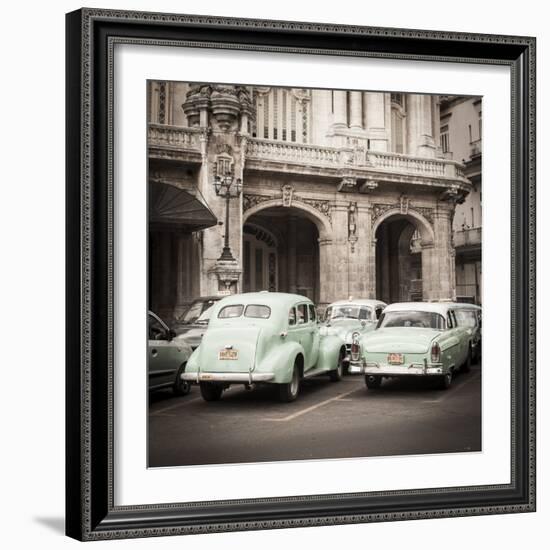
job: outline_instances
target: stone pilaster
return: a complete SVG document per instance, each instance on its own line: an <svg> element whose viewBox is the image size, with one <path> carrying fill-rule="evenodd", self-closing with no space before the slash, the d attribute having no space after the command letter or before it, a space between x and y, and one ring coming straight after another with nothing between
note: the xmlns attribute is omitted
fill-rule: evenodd
<svg viewBox="0 0 550 550"><path fill-rule="evenodd" d="M347 128L347 91L333 90L334 98L334 105L333 128L336 129Z"/></svg>
<svg viewBox="0 0 550 550"><path fill-rule="evenodd" d="M384 93L366 92L364 94L365 120L365 126L369 140L370 149L376 151L388 151L388 137L385 113L385 97Z"/></svg>
<svg viewBox="0 0 550 550"><path fill-rule="evenodd" d="M288 226L287 252L288 264L288 288L290 293L296 293L297 289L297 259L296 255L297 251L296 240L296 219L294 216L290 216Z"/></svg>
<svg viewBox="0 0 550 550"><path fill-rule="evenodd" d="M456 283L454 280L454 258L452 254L451 233L451 214L452 206L440 205L436 210L434 214L434 242L432 258L432 267L428 273L431 275L432 287L431 292L434 300L453 300L456 296ZM425 270L423 264L423 280Z"/></svg>
<svg viewBox="0 0 550 550"><path fill-rule="evenodd" d="M355 129L361 130L363 126L362 119L363 119L362 106L362 92L356 91L350 91L350 128Z"/></svg>
<svg viewBox="0 0 550 550"><path fill-rule="evenodd" d="M319 264L321 276L320 281L319 305L320 310L324 310L329 303L331 303L333 294L333 277L334 265L332 256L333 246L332 240L329 238L319 238Z"/></svg>
<svg viewBox="0 0 550 550"><path fill-rule="evenodd" d="M374 298L375 290L375 250L372 245L371 220L371 209L370 204L360 203L357 207L357 213L356 220L357 228L356 233L357 241L353 244L348 242L349 254L349 294L357 297Z"/></svg>

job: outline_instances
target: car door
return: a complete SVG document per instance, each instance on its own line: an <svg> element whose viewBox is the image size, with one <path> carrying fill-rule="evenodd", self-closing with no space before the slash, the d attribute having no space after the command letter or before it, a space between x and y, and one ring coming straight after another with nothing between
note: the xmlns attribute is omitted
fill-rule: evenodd
<svg viewBox="0 0 550 550"><path fill-rule="evenodd" d="M301 303L291 307L289 314L289 322L288 339L296 342L303 348L304 354L304 372L308 370L312 366L311 361L312 337L308 320L308 312L307 303Z"/></svg>
<svg viewBox="0 0 550 550"><path fill-rule="evenodd" d="M149 313L148 320L148 365L149 387L152 388L174 384L177 369L179 368L179 360L176 348L171 342L170 332L168 327L159 317L152 313Z"/></svg>
<svg viewBox="0 0 550 550"><path fill-rule="evenodd" d="M319 326L317 320L317 313L314 305L309 303L308 308L310 329L310 333L312 337L311 354L311 363L314 367L317 363L319 355L320 335L319 330Z"/></svg>

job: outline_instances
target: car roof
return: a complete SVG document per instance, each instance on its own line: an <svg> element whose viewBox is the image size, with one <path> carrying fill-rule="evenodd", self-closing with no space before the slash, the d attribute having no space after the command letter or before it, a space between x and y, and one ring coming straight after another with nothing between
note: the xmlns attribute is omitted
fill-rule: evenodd
<svg viewBox="0 0 550 550"><path fill-rule="evenodd" d="M223 296L217 295L210 295L206 296L202 296L192 299L192 303L196 302L215 301L219 300L224 297Z"/></svg>
<svg viewBox="0 0 550 550"><path fill-rule="evenodd" d="M467 309L465 308L474 309L482 309L477 306L468 304L453 302L404 302L400 303L395 303L388 305L383 312L400 311L416 311L433 312L445 315L449 309Z"/></svg>
<svg viewBox="0 0 550 550"><path fill-rule="evenodd" d="M290 307L299 302L313 303L310 299L304 296L296 294L263 291L259 292L255 292L235 294L222 298L217 307L222 307L233 304L241 304L245 305L249 304L275 306L286 307Z"/></svg>
<svg viewBox="0 0 550 550"><path fill-rule="evenodd" d="M346 300L340 300L330 303L328 307L343 305L364 305L374 307L380 305L385 307L386 303L382 301L374 299L350 299Z"/></svg>

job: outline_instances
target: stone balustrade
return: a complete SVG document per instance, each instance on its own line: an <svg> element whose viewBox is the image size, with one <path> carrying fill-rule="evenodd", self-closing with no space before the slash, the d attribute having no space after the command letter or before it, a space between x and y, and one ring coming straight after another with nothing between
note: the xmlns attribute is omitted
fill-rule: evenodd
<svg viewBox="0 0 550 550"><path fill-rule="evenodd" d="M311 145L252 138L248 140L246 157L256 161L272 161L335 169L342 168L377 169L384 172L408 174L429 177L444 177L454 179L465 179L463 166L454 160L416 157L403 154L356 149ZM157 124L150 124L148 128L148 142L149 146L200 152L200 143L201 129Z"/></svg>
<svg viewBox="0 0 550 550"><path fill-rule="evenodd" d="M306 144L300 144L267 140L259 139L252 139L248 142L247 153L247 157L257 160L266 160L290 162L315 165L330 166L334 166L340 164L340 150L336 148L318 146Z"/></svg>
<svg viewBox="0 0 550 550"><path fill-rule="evenodd" d="M432 177L445 177L461 179L465 178L462 165L458 162L446 159L435 159L416 157L402 154L348 149L282 142L260 139L252 139L248 141L247 158L256 160L277 161L335 168L353 167L366 169L374 168L389 172L394 172Z"/></svg>
<svg viewBox="0 0 550 550"><path fill-rule="evenodd" d="M148 142L149 146L161 147L166 146L183 149L200 151L200 141L201 129L155 124L149 124L148 131Z"/></svg>

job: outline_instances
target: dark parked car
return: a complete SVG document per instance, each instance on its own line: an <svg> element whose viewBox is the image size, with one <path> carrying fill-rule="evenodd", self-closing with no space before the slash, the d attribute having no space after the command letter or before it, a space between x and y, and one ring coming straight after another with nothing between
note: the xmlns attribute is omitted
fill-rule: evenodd
<svg viewBox="0 0 550 550"><path fill-rule="evenodd" d="M185 341L175 338L175 334L157 315L150 311L148 315L148 368L149 390L152 391L171 387L176 395L184 395L190 392L190 384L181 378L188 360L192 352L191 348Z"/></svg>

